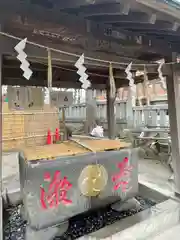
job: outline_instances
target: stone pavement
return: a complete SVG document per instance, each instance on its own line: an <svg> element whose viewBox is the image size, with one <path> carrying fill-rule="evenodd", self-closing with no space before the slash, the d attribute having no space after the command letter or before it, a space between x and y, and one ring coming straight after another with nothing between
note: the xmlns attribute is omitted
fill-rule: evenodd
<svg viewBox="0 0 180 240"><path fill-rule="evenodd" d="M18 163L17 158L18 154L17 152L14 152L10 153L3 153L2 157L3 161L3 178L5 178L9 176L10 175L16 175L18 170Z"/></svg>
<svg viewBox="0 0 180 240"><path fill-rule="evenodd" d="M168 239L179 240L180 238L180 224L178 225L177 225L167 230L162 233L161 233L153 238L147 240L170 240Z"/></svg>
<svg viewBox="0 0 180 240"><path fill-rule="evenodd" d="M2 158L3 165L2 168L3 187L3 192L5 192L7 188L8 190L8 192L13 192L20 188L19 179L19 174L18 157L17 158L18 154L17 152L12 152L14 153L3 153Z"/></svg>

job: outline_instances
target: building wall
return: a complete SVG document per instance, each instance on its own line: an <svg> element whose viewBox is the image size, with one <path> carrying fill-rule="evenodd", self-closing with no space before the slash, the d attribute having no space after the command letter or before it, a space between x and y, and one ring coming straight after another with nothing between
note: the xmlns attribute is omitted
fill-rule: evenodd
<svg viewBox="0 0 180 240"><path fill-rule="evenodd" d="M149 97L149 101L167 100L167 94L165 90L161 87L161 84L156 81L151 81L151 85L148 86L148 88L147 92L148 96L146 96L142 83L137 84L137 98L139 99ZM117 98L120 100L127 100L128 96L128 87L124 87L126 88L121 88L117 90ZM96 99L99 100L105 100L106 98L106 91L96 91Z"/></svg>
<svg viewBox="0 0 180 240"><path fill-rule="evenodd" d="M148 88L147 92L148 96L144 96L146 95L142 84L141 83L137 84L137 98L140 99L146 97L148 97L150 101L163 100L167 100L167 92L162 88L160 83L154 81L153 83L152 81L152 85L148 86ZM122 88L118 90L118 98L121 100L127 100L128 94L128 88Z"/></svg>

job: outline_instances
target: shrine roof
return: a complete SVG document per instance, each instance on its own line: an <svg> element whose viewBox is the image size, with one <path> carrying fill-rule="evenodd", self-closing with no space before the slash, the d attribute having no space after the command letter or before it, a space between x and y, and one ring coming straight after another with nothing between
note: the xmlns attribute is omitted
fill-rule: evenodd
<svg viewBox="0 0 180 240"><path fill-rule="evenodd" d="M180 5L178 1L152 0L84 0L68 0L64 1L50 0L34 0L24 1L16 0L16 4L11 0L4 0L0 2L1 15L0 13L1 31L22 38L27 37L29 41L36 42L36 43L73 54L65 54L61 52L52 51L52 57L57 78L55 82L60 82L62 78L76 79L74 65L78 55L85 54L85 63L89 71L94 73L93 82L99 84L105 84L108 74L108 66L109 62L113 62L113 66L115 70L115 75L119 76L116 80L119 87L127 84L126 77L124 73L125 64L132 62L139 65L134 65L134 70L143 70L145 64L150 63L161 58L171 59L172 52L177 52L180 47ZM11 70L11 63L13 62L13 75L19 84L21 85L20 75L15 67L18 64L14 61L16 54L13 48L19 40L10 38L6 36L0 36L0 51L4 53L4 65ZM44 65L44 75L47 62L47 52L44 48L28 45L26 52L35 69L39 69L39 65ZM151 67L150 65L147 69L150 79L157 78L157 66ZM3 83L8 84L13 83L11 77L5 75ZM38 79L36 77L42 73L35 73L34 78ZM11 72L4 67L4 72ZM72 80L75 86L78 81ZM9 59L10 55L14 57L14 59ZM138 77L136 81L142 81ZM104 77L97 75L99 74L104 75ZM31 84L35 84L33 79ZM46 84L41 81L41 85ZM68 72L69 67L72 71ZM13 7L9 8L10 4Z"/></svg>

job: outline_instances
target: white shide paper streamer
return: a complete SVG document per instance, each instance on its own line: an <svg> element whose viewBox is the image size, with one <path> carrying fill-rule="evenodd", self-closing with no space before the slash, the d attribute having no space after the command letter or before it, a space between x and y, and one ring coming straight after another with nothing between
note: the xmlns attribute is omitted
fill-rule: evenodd
<svg viewBox="0 0 180 240"><path fill-rule="evenodd" d="M18 54L16 58L21 62L20 68L22 69L24 73L23 72L23 77L27 79L28 81L32 75L33 71L29 68L30 64L26 59L27 58L27 54L24 51L24 50L26 46L27 38L26 38L22 40L14 47L15 50Z"/></svg>
<svg viewBox="0 0 180 240"><path fill-rule="evenodd" d="M132 106L135 106L136 104L136 85L134 84L134 80L133 76L131 72L132 65L132 61L127 67L125 70L126 75L127 73L127 78L129 81L129 86L131 90L132 104Z"/></svg>
<svg viewBox="0 0 180 240"><path fill-rule="evenodd" d="M82 54L79 58L75 64L75 67L78 69L77 74L80 76L79 81L83 84L80 86L84 89L86 89L90 87L91 85L90 81L88 79L89 76L88 75L85 71L86 71L86 67L84 65L84 54Z"/></svg>

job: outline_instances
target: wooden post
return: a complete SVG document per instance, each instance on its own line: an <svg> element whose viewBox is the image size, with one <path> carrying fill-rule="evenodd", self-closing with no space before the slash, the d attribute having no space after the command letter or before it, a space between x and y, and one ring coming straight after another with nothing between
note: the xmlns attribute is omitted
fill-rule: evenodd
<svg viewBox="0 0 180 240"><path fill-rule="evenodd" d="M63 141L66 141L67 139L67 132L65 118L65 109L63 106L62 111L62 122L64 130Z"/></svg>
<svg viewBox="0 0 180 240"><path fill-rule="evenodd" d="M96 101L97 100L93 99L93 90L89 89L87 89L86 92L86 121L85 126L86 124L85 128L86 128L85 130L86 134L89 134L91 131L94 123L97 116L96 117L97 112L96 105Z"/></svg>
<svg viewBox="0 0 180 240"><path fill-rule="evenodd" d="M180 100L180 68L176 65L171 65L170 68L170 72L167 78L167 86L168 104L168 108L170 125L170 129L172 145L172 161L174 173L175 181L175 188L176 196L177 194L180 198L180 110L179 106ZM177 60L176 59L176 54L173 54L172 58L172 62Z"/></svg>
<svg viewBox="0 0 180 240"><path fill-rule="evenodd" d="M114 101L115 103L114 99L110 98L110 89L107 85L107 114L108 130L108 138L113 139L115 138L115 128L116 122L115 118L114 105Z"/></svg>
<svg viewBox="0 0 180 240"><path fill-rule="evenodd" d="M0 184L0 240L4 239L3 238L2 235L3 237L3 209L2 194L3 188L2 183L3 185L2 180L2 170L3 166L2 157L2 143L0 143L0 154L1 152L0 161L0 181L1 179ZM0 136L2 140L2 54L0 54L0 86L1 94L0 109L1 113L0 111L0 132L1 136Z"/></svg>
<svg viewBox="0 0 180 240"><path fill-rule="evenodd" d="M153 97L156 96L156 82L153 81L152 86L153 93Z"/></svg>
<svg viewBox="0 0 180 240"><path fill-rule="evenodd" d="M52 62L51 53L50 49L46 50L48 51L48 77L47 75L48 81L48 85L49 91L52 91Z"/></svg>
<svg viewBox="0 0 180 240"><path fill-rule="evenodd" d="M148 81L148 77L146 67L144 69L144 82L143 83L144 93L146 100L146 105L150 106L148 105L150 105L149 90Z"/></svg>
<svg viewBox="0 0 180 240"><path fill-rule="evenodd" d="M112 67L110 63L109 74L109 76L106 90L107 92L107 112L108 130L108 136L110 139L114 139L116 136L116 124L115 111L115 107L116 91L115 84L114 80Z"/></svg>
<svg viewBox="0 0 180 240"><path fill-rule="evenodd" d="M2 173L3 169L2 152L2 142L1 140L0 147L0 151L1 155L0 156L0 240L3 240L3 201L2 196L3 188ZM2 141L2 131L3 133L2 128L2 59L3 61L2 56L3 56L2 53L4 53L0 51L0 87L1 95L0 93L1 98L0 105L0 136ZM2 27L1 23L0 26L0 30L3 30ZM0 36L0 40L2 37L3 36Z"/></svg>
<svg viewBox="0 0 180 240"><path fill-rule="evenodd" d="M130 87L128 89L128 97L126 105L126 112L127 126L128 128L132 128L133 126L133 121L134 123L133 117L133 113L132 98L132 93Z"/></svg>

